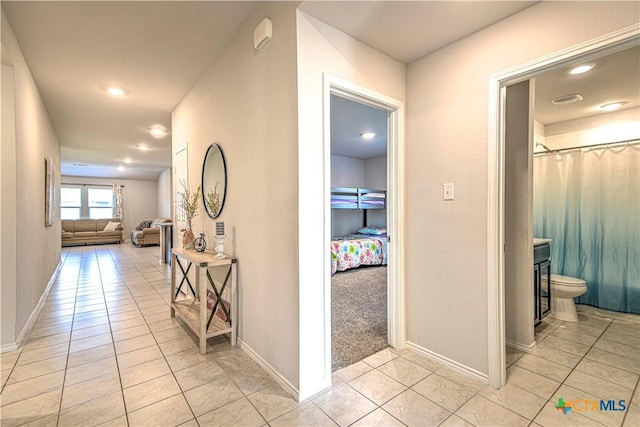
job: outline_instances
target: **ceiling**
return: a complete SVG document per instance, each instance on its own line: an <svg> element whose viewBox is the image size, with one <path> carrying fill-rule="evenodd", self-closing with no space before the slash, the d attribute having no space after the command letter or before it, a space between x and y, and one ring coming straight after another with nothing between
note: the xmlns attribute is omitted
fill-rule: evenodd
<svg viewBox="0 0 640 427"><path fill-rule="evenodd" d="M409 63L531 6L536 1L311 1L302 3L300 9L360 41L403 63Z"/></svg>
<svg viewBox="0 0 640 427"><path fill-rule="evenodd" d="M161 125L170 131L172 111L193 86L218 54L224 48L256 4L252 2L55 2L15 2L2 0L2 5L18 41L51 119L61 145L62 175L156 180L161 172L171 166L171 135L157 140L147 132L152 125ZM125 97L112 98L103 90L114 83L129 91ZM142 143L152 149L142 152L135 147ZM124 164L124 158L131 159L131 164Z"/></svg>
<svg viewBox="0 0 640 427"><path fill-rule="evenodd" d="M640 47L635 46L612 54L588 61L580 61L546 72L535 77L535 119L545 125L597 115L606 114L600 107L605 104L618 101L626 102L620 110L640 107ZM579 94L583 97L582 101L569 104L555 105L551 102L552 99L573 94ZM586 63L595 64L594 68L587 73L576 75L569 74L568 70L574 66Z"/></svg>
<svg viewBox="0 0 640 427"><path fill-rule="evenodd" d="M331 154L359 159L367 159L385 155L387 150L387 111L372 107L336 96L332 94L330 103L331 143ZM376 135L371 139L365 139L360 135L366 132L372 132Z"/></svg>
<svg viewBox="0 0 640 427"><path fill-rule="evenodd" d="M61 145L63 175L156 180L161 171L171 166L171 135L156 140L147 132L151 125L160 124L170 131L171 112L227 44L255 6L255 2L222 2L212 1L178 2L164 1L120 2L2 1L2 5L37 84ZM314 1L301 3L302 10L401 62L408 63L535 4L522 1L379 1L333 2ZM626 79L638 78L636 57L621 58L626 63L617 66L609 58L588 74L598 77L599 89L588 96L592 100L627 96L629 91L639 91ZM537 78L540 99L584 91L578 84L590 85L588 78L569 80L563 70L555 70ZM535 106L541 122L549 123L586 114L572 109L587 106L586 101L551 111L541 102ZM122 85L129 93L124 97L112 98L103 89L110 84ZM367 124L353 121L354 129L343 128L342 141L359 134ZM142 143L152 148L143 153L135 148ZM360 153L350 153L354 156L373 156Z"/></svg>

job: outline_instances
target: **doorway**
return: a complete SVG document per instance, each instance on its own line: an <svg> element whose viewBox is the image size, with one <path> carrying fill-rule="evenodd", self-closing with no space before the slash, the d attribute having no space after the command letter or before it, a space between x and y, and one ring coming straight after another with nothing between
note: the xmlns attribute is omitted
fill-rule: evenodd
<svg viewBox="0 0 640 427"><path fill-rule="evenodd" d="M506 384L506 368L505 287L505 264L506 253L505 244L507 240L505 225L505 213L508 207L505 202L505 170L506 146L505 142L507 87L527 81L544 72L579 61L586 61L628 48L637 43L640 38L637 29L632 28L620 31L590 42L557 53L503 73L490 77L490 123L489 130L488 243L488 286L489 354L489 383L498 389ZM531 212L531 204L527 209Z"/></svg>
<svg viewBox="0 0 640 427"><path fill-rule="evenodd" d="M388 347L387 287L390 283L387 276L388 252L387 216L386 201L390 194L387 187L387 138L388 111L331 94L330 98L331 170L331 298L332 372L349 366Z"/></svg>
<svg viewBox="0 0 640 427"><path fill-rule="evenodd" d="M396 349L401 349L405 343L404 324L404 287L402 261L400 250L403 240L403 231L399 223L402 213L404 163L403 162L404 138L404 103L397 100L337 78L325 74L324 83L324 186L325 190L324 231L324 248L330 248L332 234L331 225L331 97L336 96L342 99L383 111L387 116L387 137L386 186L388 195L386 199L387 251L387 343ZM325 378L331 378L332 366L331 335L331 268L326 268L324 272L324 291L330 297L325 299L324 338L325 347L324 362ZM330 254L326 251L328 259ZM327 265L331 265L330 259Z"/></svg>

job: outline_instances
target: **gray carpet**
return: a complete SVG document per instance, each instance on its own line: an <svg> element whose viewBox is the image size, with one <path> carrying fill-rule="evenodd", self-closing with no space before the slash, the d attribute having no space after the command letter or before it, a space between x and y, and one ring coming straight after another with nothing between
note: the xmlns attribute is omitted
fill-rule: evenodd
<svg viewBox="0 0 640 427"><path fill-rule="evenodd" d="M336 273L332 278L332 320L332 372L348 366L387 347L387 266L380 267L365 267Z"/></svg>

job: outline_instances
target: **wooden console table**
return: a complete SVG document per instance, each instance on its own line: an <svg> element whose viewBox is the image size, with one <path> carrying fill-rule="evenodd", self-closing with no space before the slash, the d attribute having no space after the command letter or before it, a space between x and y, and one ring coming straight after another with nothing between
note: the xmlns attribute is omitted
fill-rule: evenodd
<svg viewBox="0 0 640 427"><path fill-rule="evenodd" d="M177 317L183 320L199 338L199 344L200 354L206 354L206 340L211 337L223 334L230 334L231 345L236 345L237 287L237 259L232 257L217 260L214 253L176 248L172 250L171 275L171 317ZM209 268L227 268L224 281L217 285L210 273ZM190 283L189 270L195 266L195 284ZM210 295L211 310L207 305L207 294L209 289L214 293ZM179 270L181 274L181 279L176 278ZM182 290L186 295L179 295ZM183 289L184 284L188 286Z"/></svg>

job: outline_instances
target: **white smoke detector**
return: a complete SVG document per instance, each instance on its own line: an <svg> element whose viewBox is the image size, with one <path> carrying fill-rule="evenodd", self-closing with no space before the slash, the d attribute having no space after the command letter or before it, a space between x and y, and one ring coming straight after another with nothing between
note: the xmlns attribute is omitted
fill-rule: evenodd
<svg viewBox="0 0 640 427"><path fill-rule="evenodd" d="M262 48L270 39L272 35L272 23L270 19L266 18L260 22L254 31L254 48L258 50Z"/></svg>

